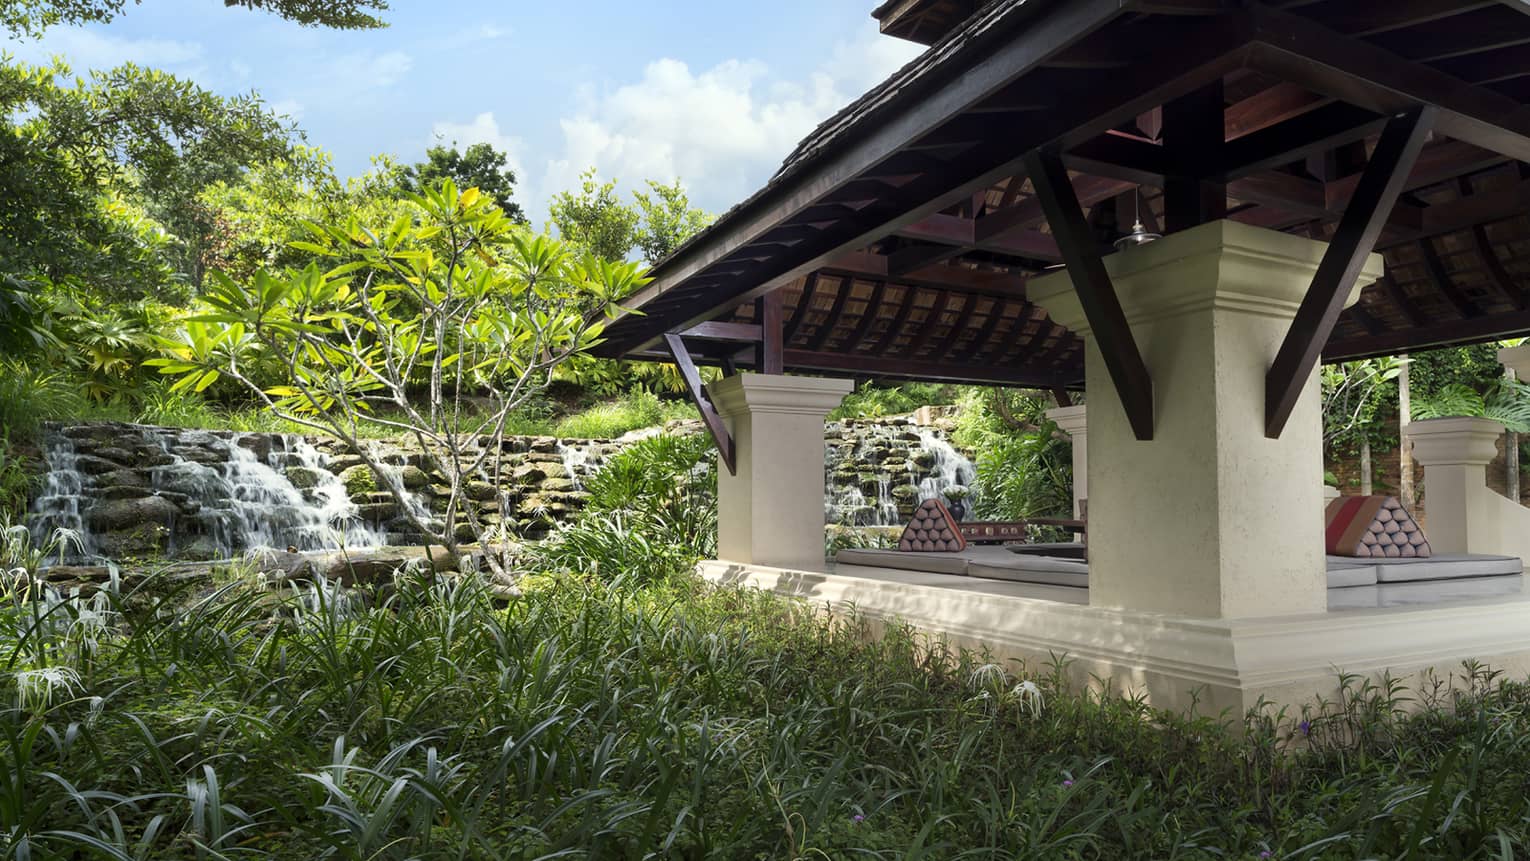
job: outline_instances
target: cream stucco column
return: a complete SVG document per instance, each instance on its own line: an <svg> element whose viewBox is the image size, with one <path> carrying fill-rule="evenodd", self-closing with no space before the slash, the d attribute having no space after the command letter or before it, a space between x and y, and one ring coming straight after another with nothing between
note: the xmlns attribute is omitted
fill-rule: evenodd
<svg viewBox="0 0 1530 861"><path fill-rule="evenodd" d="M1088 462L1087 405L1076 405L1067 407L1060 407L1047 411L1046 415L1063 431L1070 435L1072 446L1073 487L1073 515L1078 518L1081 514L1088 496L1087 476L1088 472Z"/></svg>
<svg viewBox="0 0 1530 861"><path fill-rule="evenodd" d="M725 378L708 385L709 396L729 427L735 443L736 476L719 467L718 558L741 563L811 570L824 570L825 416L853 389L852 381L775 375L745 374Z"/></svg>
<svg viewBox="0 0 1530 861"><path fill-rule="evenodd" d="M1414 459L1424 467L1424 500L1427 536L1433 551L1448 553L1504 553L1510 551L1500 540L1498 501L1509 502L1486 487L1486 465L1497 455L1497 441L1504 432L1503 424L1483 418L1455 417L1415 421L1405 428L1406 437L1412 441Z"/></svg>
<svg viewBox="0 0 1530 861"><path fill-rule="evenodd" d="M1530 383L1530 343L1515 347L1500 349L1497 354L1497 358L1502 365L1514 371L1516 379Z"/></svg>
<svg viewBox="0 0 1530 861"><path fill-rule="evenodd" d="M1027 296L1085 339L1093 452L1087 463L1091 605L1210 618L1237 618L1325 611L1327 606L1322 517L1320 399L1315 377L1308 383L1280 439L1271 440L1264 433L1265 376L1326 248L1324 243L1224 220L1207 224L1104 258L1154 384L1155 439L1141 442L1134 437L1066 271L1030 281ZM1380 255L1371 255L1349 301L1383 273Z"/></svg>

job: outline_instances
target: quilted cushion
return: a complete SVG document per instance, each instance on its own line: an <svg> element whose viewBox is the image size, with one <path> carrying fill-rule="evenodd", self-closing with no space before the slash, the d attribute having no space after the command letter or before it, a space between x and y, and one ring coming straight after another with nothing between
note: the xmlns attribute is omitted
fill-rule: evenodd
<svg viewBox="0 0 1530 861"><path fill-rule="evenodd" d="M956 521L940 501L934 498L923 501L915 511L913 517L899 538L898 549L903 552L958 552L966 548L966 542Z"/></svg>

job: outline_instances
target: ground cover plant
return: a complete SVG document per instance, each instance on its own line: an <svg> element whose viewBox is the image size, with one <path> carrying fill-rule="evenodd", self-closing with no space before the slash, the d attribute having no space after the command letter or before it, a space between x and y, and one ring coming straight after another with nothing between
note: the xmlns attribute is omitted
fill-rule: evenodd
<svg viewBox="0 0 1530 861"><path fill-rule="evenodd" d="M25 576L42 555L23 530L7 530L0 560L7 570L0 698L0 858L220 859L787 858L1514 858L1527 852L1530 688L1471 667L1472 683L1458 696L1347 681L1345 696L1309 714L1235 721L1155 712L1129 699L1078 694L1057 666L998 666L975 654L953 654L896 625L874 639L863 623L756 592L703 586L685 570L685 543L671 543L668 565L639 582L616 567L525 576L520 598L497 603L475 577L435 581L405 570L401 586L362 594L317 581L271 589L247 572L214 587L164 574L126 579L90 595L59 595ZM647 482L614 475L599 517L628 512ZM632 458L687 468L682 444L656 445ZM637 519L627 527L642 541L660 543L676 526ZM1409 696L1423 711L1403 714Z"/></svg>

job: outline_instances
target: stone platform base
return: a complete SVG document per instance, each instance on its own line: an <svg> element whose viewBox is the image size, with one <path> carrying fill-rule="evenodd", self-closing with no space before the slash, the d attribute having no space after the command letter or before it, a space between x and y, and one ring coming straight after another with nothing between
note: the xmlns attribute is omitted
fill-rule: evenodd
<svg viewBox="0 0 1530 861"><path fill-rule="evenodd" d="M698 564L698 572L710 582L772 591L842 612L852 610L873 621L900 619L959 648L987 650L999 661L1022 660L1037 673L1055 656L1066 656L1077 684L1129 694L1145 694L1154 707L1177 710L1196 705L1202 713L1239 715L1262 700L1294 708L1337 693L1339 672L1378 677L1389 671L1412 686L1423 673L1461 677L1461 661L1474 659L1517 678L1530 673L1530 595L1518 594L1487 599L1261 618L1199 619L1092 607L1083 602L1083 590L857 566L830 567L829 573L708 560Z"/></svg>

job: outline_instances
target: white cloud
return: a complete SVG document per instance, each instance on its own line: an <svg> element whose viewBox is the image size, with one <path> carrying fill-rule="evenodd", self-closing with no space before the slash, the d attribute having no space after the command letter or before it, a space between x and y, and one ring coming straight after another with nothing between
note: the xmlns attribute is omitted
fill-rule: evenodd
<svg viewBox="0 0 1530 861"><path fill-rule="evenodd" d="M304 112L304 105L299 101L292 99L284 99L268 103L267 108L274 113L285 116L295 121L301 120Z"/></svg>
<svg viewBox="0 0 1530 861"><path fill-rule="evenodd" d="M698 72L679 60L665 58L649 63L640 80L600 93L587 88L580 94L578 110L560 120L563 137L562 152L547 161L539 187L533 190L533 213L540 213L552 194L574 187L582 170L594 165L603 177L619 179L628 189L646 179L683 179L697 204L718 211L740 200L768 177L782 158L815 125L916 54L916 47L882 36L839 45L821 67L795 80L775 76L762 62L732 59Z"/></svg>
<svg viewBox="0 0 1530 861"><path fill-rule="evenodd" d="M413 58L403 51L389 51L382 53L351 53L338 56L326 64L325 71L321 78L347 92L358 92L389 87L403 79L413 67Z"/></svg>
<svg viewBox="0 0 1530 861"><path fill-rule="evenodd" d="M485 22L459 31L456 36L456 41L466 42L493 41L509 37L513 32L511 28L489 22Z"/></svg>
<svg viewBox="0 0 1530 861"><path fill-rule="evenodd" d="M144 66L171 69L200 63L205 55L201 43L164 39L133 39L104 35L93 30L58 27L52 29L42 40L13 43L9 48L21 59L35 63L47 62L53 55L63 55L76 73L112 68L129 62Z"/></svg>
<svg viewBox="0 0 1530 861"><path fill-rule="evenodd" d="M510 167L515 173L518 181L523 182L526 176L523 165L524 142L521 138L504 134L492 112L481 112L468 123L456 123L448 121L440 121L433 124L431 146L441 143L450 145L455 144L462 149L477 143L486 143L505 153Z"/></svg>

